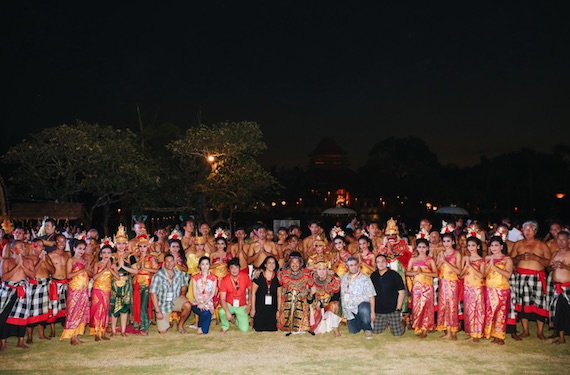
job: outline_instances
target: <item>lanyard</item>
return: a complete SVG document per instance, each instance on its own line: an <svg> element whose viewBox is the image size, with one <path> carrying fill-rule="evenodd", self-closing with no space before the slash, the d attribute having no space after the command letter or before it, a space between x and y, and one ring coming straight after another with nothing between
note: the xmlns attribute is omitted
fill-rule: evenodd
<svg viewBox="0 0 570 375"><path fill-rule="evenodd" d="M352 282L360 275L360 270L359 272L349 279L348 282L347 289L349 289Z"/></svg>

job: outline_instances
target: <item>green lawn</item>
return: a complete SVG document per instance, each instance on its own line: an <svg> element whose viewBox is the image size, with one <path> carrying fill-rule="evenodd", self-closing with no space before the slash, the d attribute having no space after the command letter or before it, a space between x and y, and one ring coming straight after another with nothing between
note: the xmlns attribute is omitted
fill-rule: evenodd
<svg viewBox="0 0 570 375"><path fill-rule="evenodd" d="M570 364L570 343L554 346L533 336L519 343L507 337L506 344L501 347L484 340L478 343L464 342L465 333L459 332L459 340L455 342L439 339L439 333L433 333L423 340L415 337L409 330L403 337L395 338L388 332L374 336L372 340L365 340L363 334L349 335L345 326L341 328L342 337L336 338L331 334L312 336L308 334L285 337L283 333L238 332L234 326L227 334L221 335L218 326L213 325L210 334L197 337L192 330L185 336L173 331L160 336L153 325L150 336L130 335L126 337L116 337L106 342L94 342L93 337L83 337L85 343L79 346L71 346L68 341L36 341L28 351L15 348L15 338L9 338L7 350L0 353L0 373L13 374L99 374L104 373L127 374L199 373L208 374L327 374L331 373L364 374L462 374L508 373L527 374L565 374Z"/></svg>

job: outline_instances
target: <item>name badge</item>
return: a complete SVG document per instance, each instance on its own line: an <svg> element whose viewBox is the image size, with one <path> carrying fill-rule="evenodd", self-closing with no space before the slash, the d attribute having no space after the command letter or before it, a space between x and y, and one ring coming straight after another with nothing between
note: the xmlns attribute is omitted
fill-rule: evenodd
<svg viewBox="0 0 570 375"><path fill-rule="evenodd" d="M166 301L170 302L173 301L173 293L171 292L167 292L166 295Z"/></svg>
<svg viewBox="0 0 570 375"><path fill-rule="evenodd" d="M234 299L233 302L233 307L238 308L236 307L240 307L240 303L239 299Z"/></svg>
<svg viewBox="0 0 570 375"><path fill-rule="evenodd" d="M272 305L272 295L265 295L265 305Z"/></svg>

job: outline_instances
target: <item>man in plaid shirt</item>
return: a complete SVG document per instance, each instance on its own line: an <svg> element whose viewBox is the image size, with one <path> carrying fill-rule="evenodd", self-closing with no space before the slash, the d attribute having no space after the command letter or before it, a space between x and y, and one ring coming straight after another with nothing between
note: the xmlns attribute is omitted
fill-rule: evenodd
<svg viewBox="0 0 570 375"><path fill-rule="evenodd" d="M186 297L189 281L188 274L174 268L174 258L171 254L167 254L164 258L163 267L153 276L149 290L153 308L156 315L157 326L159 333L166 333L170 326L169 319L171 311L177 311L182 313L177 328L180 333L184 334L188 333L184 330L183 326L191 311L191 304Z"/></svg>

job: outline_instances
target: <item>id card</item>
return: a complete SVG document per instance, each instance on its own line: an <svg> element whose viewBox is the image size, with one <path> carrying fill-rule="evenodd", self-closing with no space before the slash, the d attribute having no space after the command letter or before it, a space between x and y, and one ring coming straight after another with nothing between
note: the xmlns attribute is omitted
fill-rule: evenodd
<svg viewBox="0 0 570 375"><path fill-rule="evenodd" d="M239 299L234 299L233 302L232 306L236 308L240 307L240 303Z"/></svg>
<svg viewBox="0 0 570 375"><path fill-rule="evenodd" d="M267 306L272 305L272 295L265 295L265 305Z"/></svg>
<svg viewBox="0 0 570 375"><path fill-rule="evenodd" d="M171 292L167 292L166 295L166 301L170 302L173 301L173 293Z"/></svg>

